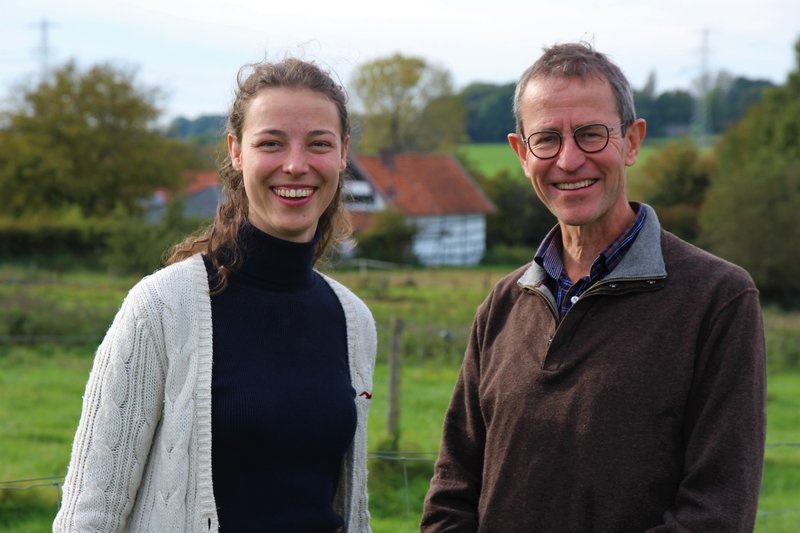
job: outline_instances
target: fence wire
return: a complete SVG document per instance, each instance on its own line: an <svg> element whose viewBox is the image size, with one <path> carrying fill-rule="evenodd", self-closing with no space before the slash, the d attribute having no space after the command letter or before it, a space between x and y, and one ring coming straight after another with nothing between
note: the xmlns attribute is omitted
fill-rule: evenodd
<svg viewBox="0 0 800 533"><path fill-rule="evenodd" d="M408 469L409 463L422 462L434 463L438 454L433 452L381 450L368 453L368 458L372 460L389 461L395 463L401 463L403 470L404 495L406 529L413 532L418 526L417 517L412 515L411 506L411 492L409 484ZM55 488L57 499L55 513L60 509L62 488L65 476L47 476L43 477L4 481L0 481L0 491L26 491L44 487L51 487ZM800 515L800 507L757 512L756 521L762 526L761 531L767 532L769 527L769 520L789 516ZM767 448L786 447L800 447L800 442L768 443Z"/></svg>

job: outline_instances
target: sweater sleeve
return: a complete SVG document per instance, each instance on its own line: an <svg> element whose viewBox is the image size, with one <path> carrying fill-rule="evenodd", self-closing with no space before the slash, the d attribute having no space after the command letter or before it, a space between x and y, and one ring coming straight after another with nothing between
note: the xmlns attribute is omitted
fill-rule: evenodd
<svg viewBox="0 0 800 533"><path fill-rule="evenodd" d="M73 445L70 463L64 485L62 504L53 524L53 532L98 531L109 533L123 530L137 493L153 435L159 419L163 397L164 361L154 337L154 330L148 319L146 291L141 283L129 293L97 351L84 395L82 412Z"/></svg>
<svg viewBox="0 0 800 533"><path fill-rule="evenodd" d="M712 318L705 341L699 351L691 393L687 406L684 436L686 447L684 475L673 506L664 514L664 524L649 530L653 532L713 531L748 532L753 530L757 508L762 473L766 426L766 375L765 344L760 306L756 289L750 287L730 298Z"/></svg>
<svg viewBox="0 0 800 533"><path fill-rule="evenodd" d="M479 335L481 314L479 310L471 335L453 395L444 420L442 441L431 484L425 500L420 529L422 533L444 532L461 533L477 531L479 522L478 509L481 487L486 429L479 402L480 366L480 346Z"/></svg>

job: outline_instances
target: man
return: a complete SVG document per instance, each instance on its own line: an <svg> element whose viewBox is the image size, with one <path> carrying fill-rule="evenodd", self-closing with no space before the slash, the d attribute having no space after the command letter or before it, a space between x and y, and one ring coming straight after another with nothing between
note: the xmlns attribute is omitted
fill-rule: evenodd
<svg viewBox="0 0 800 533"><path fill-rule="evenodd" d="M463 364L444 423L443 440L421 522L422 532L732 532L753 530L762 470L765 433L765 349L758 293L746 271L682 241L662 229L651 207L627 201L625 169L635 163L646 129L645 121L636 118L630 86L619 68L584 42L551 46L520 78L514 98L517 132L507 136L539 198L559 221L540 246L533 261L500 281L478 310Z"/></svg>

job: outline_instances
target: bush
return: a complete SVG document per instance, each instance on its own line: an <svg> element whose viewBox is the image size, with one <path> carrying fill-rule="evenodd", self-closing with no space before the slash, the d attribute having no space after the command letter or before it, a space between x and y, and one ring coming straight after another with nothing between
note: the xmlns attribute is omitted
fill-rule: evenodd
<svg viewBox="0 0 800 533"><path fill-rule="evenodd" d="M183 208L181 202L173 202L168 207L161 221L155 224L145 221L142 217L130 214L121 208L117 208L112 219L108 225L108 237L102 262L113 272L121 274L134 274L145 275L163 266L164 255L171 246L180 241L187 235L196 231L207 223L202 220L182 216Z"/></svg>
<svg viewBox="0 0 800 533"><path fill-rule="evenodd" d="M482 261L482 265L498 265L507 266L515 268L531 262L537 249L527 246L514 246L503 244L498 244L488 249Z"/></svg>
<svg viewBox="0 0 800 533"><path fill-rule="evenodd" d="M355 252L360 257L402 264L410 264L414 262L412 250L412 243L417 229L407 221L404 215L391 209L374 212L372 226L357 236L358 245Z"/></svg>
<svg viewBox="0 0 800 533"><path fill-rule="evenodd" d="M664 228L689 241L696 241L699 231L699 216L710 181L714 161L711 156L700 152L696 146L689 141L680 141L666 144L645 162L643 171L651 183L644 200L654 207Z"/></svg>
<svg viewBox="0 0 800 533"><path fill-rule="evenodd" d="M106 228L96 220L84 217L76 207L59 212L46 212L42 214L31 214L17 218L0 218L0 261L28 264L60 270L79 264L94 263L101 254L108 236Z"/></svg>

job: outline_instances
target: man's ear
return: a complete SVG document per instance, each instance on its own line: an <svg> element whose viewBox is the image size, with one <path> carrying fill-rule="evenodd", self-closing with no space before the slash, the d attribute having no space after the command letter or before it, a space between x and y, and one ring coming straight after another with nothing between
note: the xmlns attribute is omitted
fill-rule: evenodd
<svg viewBox="0 0 800 533"><path fill-rule="evenodd" d="M628 145L625 160L626 166L632 166L637 160L640 147L646 135L646 120L639 118L634 121L628 128L626 132L625 140Z"/></svg>
<svg viewBox="0 0 800 533"><path fill-rule="evenodd" d="M526 144L521 134L515 133L509 133L507 136L508 142L510 146L517 156L523 168L529 154Z"/></svg>

